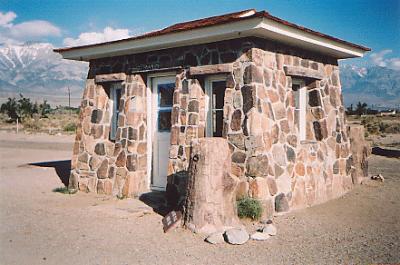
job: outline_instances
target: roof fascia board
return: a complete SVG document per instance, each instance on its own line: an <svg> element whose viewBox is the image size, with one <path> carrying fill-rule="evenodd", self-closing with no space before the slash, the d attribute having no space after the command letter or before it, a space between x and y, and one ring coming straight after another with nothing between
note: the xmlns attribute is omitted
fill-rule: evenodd
<svg viewBox="0 0 400 265"><path fill-rule="evenodd" d="M123 42L84 48L80 49L60 52L65 59L88 61L92 59L119 55L140 53L149 51L158 50L189 45L200 44L242 37L247 37L246 32L259 26L262 18L255 17L253 18L225 24L209 27L157 36L153 37Z"/></svg>
<svg viewBox="0 0 400 265"><path fill-rule="evenodd" d="M271 38L274 34L291 43L297 45L303 44L306 49L310 49L310 46L332 55L338 59L357 57L363 57L364 51L360 49L315 35L277 22L267 18L255 17L247 19L220 25L173 33L152 37L114 43L64 51L60 52L65 59L88 61L92 59L145 52L183 46L200 44L250 36L257 36L267 38Z"/></svg>
<svg viewBox="0 0 400 265"><path fill-rule="evenodd" d="M364 51L351 46L321 37L312 34L277 22L267 18L264 18L259 27L271 32L291 38L306 43L315 45L333 50L342 53L346 54L346 58L357 57L363 57Z"/></svg>

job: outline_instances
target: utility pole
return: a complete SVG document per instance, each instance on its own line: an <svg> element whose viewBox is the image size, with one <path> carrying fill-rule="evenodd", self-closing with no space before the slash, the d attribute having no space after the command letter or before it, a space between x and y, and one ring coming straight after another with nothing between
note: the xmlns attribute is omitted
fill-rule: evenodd
<svg viewBox="0 0 400 265"><path fill-rule="evenodd" d="M71 108L70 95L70 90L69 86L67 87L68 91L68 104L69 108Z"/></svg>
<svg viewBox="0 0 400 265"><path fill-rule="evenodd" d="M71 116L71 104L70 97L71 99L70 94L70 90L69 86L67 87L68 91L68 104L70 116Z"/></svg>

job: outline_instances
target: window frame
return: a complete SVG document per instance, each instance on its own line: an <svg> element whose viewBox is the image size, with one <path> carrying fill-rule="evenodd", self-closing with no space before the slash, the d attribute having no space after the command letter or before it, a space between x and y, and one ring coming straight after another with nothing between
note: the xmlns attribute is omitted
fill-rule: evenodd
<svg viewBox="0 0 400 265"><path fill-rule="evenodd" d="M214 137L213 134L213 117L212 113L213 109L213 100L211 96L209 95L212 95L212 84L215 82L221 82L221 81L226 83L227 79L227 75L223 74L219 74L221 75L211 75L206 77L205 80L205 96L206 103L205 101L206 110L205 108L206 116L206 137ZM224 115L225 98L224 101L224 105L222 109L216 109L214 110L219 110L219 111L223 110L222 111ZM226 84L225 86L225 91L226 89Z"/></svg>
<svg viewBox="0 0 400 265"><path fill-rule="evenodd" d="M120 102L119 101L116 105L116 101L121 99L122 95L122 91L123 87L121 82L114 82L110 84L109 89L110 110L110 116L111 114L110 121L110 129L109 138L111 141L115 141L118 128L118 124L119 110L118 106ZM118 100L117 95L118 95L117 90L120 90L120 97Z"/></svg>
<svg viewBox="0 0 400 265"><path fill-rule="evenodd" d="M298 100L298 108L296 105L296 97L294 98L295 104L295 111L299 111L298 116L299 119L298 124L299 140L302 141L308 140L306 138L306 133L307 119L306 121L307 113L307 88L303 79L298 79L294 78L296 79L292 79L292 91L296 91L294 90L293 89L293 85L298 85L299 87L298 91L299 95Z"/></svg>

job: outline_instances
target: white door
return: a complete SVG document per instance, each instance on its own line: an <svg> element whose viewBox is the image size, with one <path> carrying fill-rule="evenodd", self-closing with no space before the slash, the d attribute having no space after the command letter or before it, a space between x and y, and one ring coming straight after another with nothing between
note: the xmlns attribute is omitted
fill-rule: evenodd
<svg viewBox="0 0 400 265"><path fill-rule="evenodd" d="M171 120L171 115L173 103L173 96L175 85L175 76L168 76L166 77L156 77L152 78L152 107L153 133L152 142L153 146L152 169L152 188L158 190L165 190L167 182L167 178L169 155L170 142Z"/></svg>

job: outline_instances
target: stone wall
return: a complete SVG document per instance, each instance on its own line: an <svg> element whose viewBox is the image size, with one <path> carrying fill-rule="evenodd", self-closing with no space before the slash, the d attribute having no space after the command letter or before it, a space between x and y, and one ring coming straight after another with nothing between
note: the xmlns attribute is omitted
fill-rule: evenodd
<svg viewBox="0 0 400 265"><path fill-rule="evenodd" d="M95 78L95 75L115 73L124 73L128 74L135 73L139 71L149 71L153 70L177 67L182 67L219 64L222 63L229 63L249 59L241 56L247 53L250 49L255 48L277 52L284 54L289 54L298 57L331 64L337 64L336 60L327 56L303 50L276 42L271 40L267 41L263 39L255 37L246 37L236 39L204 44L194 45L167 49L136 54L110 57L90 60L88 79Z"/></svg>
<svg viewBox="0 0 400 265"><path fill-rule="evenodd" d="M139 54L127 55L90 60L89 78L93 78L97 75L101 74L118 73L123 72L128 74L139 71L177 67L184 67L234 62L239 57L250 49L256 47L261 47L265 46L265 42L258 38L242 38L237 39L206 44L188 46L148 52Z"/></svg>
<svg viewBox="0 0 400 265"><path fill-rule="evenodd" d="M338 66L295 56L253 48L247 54L249 62L242 63L241 71L243 75L234 75L242 93L244 118L241 126L242 132L232 135L228 133L228 139L240 139L239 143L231 142L235 147L232 157L233 166L241 169L236 172L242 177L242 182L239 196L250 196L264 201L268 210L275 208L276 211L286 211L290 208L301 208L323 202L329 199L338 197L351 188L352 184L351 174L352 166L350 147L345 125L344 109L342 100ZM321 76L321 81L306 77L302 77L307 86L308 104L307 108L306 141L299 141L298 116L294 103L294 94L292 90L292 77L286 74L285 67L297 67L300 72L306 73L311 70ZM236 76L244 76L242 80ZM236 119L232 114L232 120Z"/></svg>
<svg viewBox="0 0 400 265"><path fill-rule="evenodd" d="M169 184L174 184L174 176L182 177L189 167L191 141L205 136L205 110L204 77L190 75L187 67L231 62L233 71L226 75L223 137L228 140L231 153L232 172L239 180L236 197L250 196L263 202L265 217L270 217L274 212L306 207L340 196L352 187L353 160L346 128L337 61L327 56L256 38L243 38L227 41L169 49L140 54L99 59L90 62L90 69L81 109L81 124L78 129L74 151L73 168L70 181L73 188L79 183L80 190L93 191L130 196L144 190L148 186L146 172L146 130L145 73L142 77L134 73L166 68L175 69L177 73L173 102L171 136L171 146L169 156ZM107 108L107 95L102 84L95 84L93 80L101 74L125 73L123 105L127 105L132 94L142 99L143 112L129 113L129 107L124 108L119 123L118 139L113 143L108 140L109 112ZM308 88L306 139L300 142L298 124L298 113L295 109L291 79L299 74ZM95 152L96 146L104 146L105 152L99 154ZM103 179L106 166L108 175ZM102 113L99 119L94 113Z"/></svg>
<svg viewBox="0 0 400 265"><path fill-rule="evenodd" d="M265 216L271 216L275 211L287 211L291 208L301 208L323 202L341 195L352 187L351 173L353 169L349 142L346 130L338 67L329 60L315 62L310 55L305 59L295 55L283 54L257 48L252 48L239 56L233 64L233 72L227 74L225 97L223 137L227 138L230 144L232 165L232 172L241 180L237 192L238 197L249 196L260 200L265 208ZM174 95L173 127L171 140L170 171L171 175L187 170L191 139L204 137L203 93L204 89L200 90L201 78L188 76L183 73L177 77L177 89ZM319 78L301 77L307 85L307 115L306 138L303 142L299 140L298 115L294 103L294 94L292 90L292 77L286 73L285 67L295 67L299 72L306 73L310 72ZM191 109L188 102L192 102Z"/></svg>
<svg viewBox="0 0 400 265"><path fill-rule="evenodd" d="M120 196L133 196L147 189L146 169L147 165L147 149L146 134L147 130L146 119L146 87L140 75L130 75L122 80L122 93L120 103L117 134L115 141L111 141L109 137L111 120L111 106L109 96L109 88L110 82L95 83L94 79L87 80L80 109L79 124L77 129L76 138L73 151L71 176L69 182L69 188L90 192Z"/></svg>
<svg viewBox="0 0 400 265"><path fill-rule="evenodd" d="M175 92L174 93L173 105L171 121L171 143L169 160L170 158L168 173L170 175L177 173L181 171L186 171L188 167L188 163L190 156L191 141L194 139L203 138L205 135L205 125L206 121L204 92L198 80L185 78L187 73L183 72L177 75Z"/></svg>

